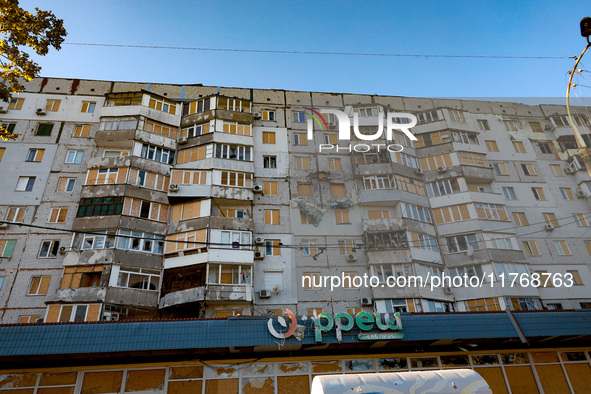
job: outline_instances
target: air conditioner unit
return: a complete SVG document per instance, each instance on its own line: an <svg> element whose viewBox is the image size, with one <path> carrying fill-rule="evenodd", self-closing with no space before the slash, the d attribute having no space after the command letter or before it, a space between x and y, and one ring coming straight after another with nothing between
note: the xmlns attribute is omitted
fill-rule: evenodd
<svg viewBox="0 0 591 394"><path fill-rule="evenodd" d="M255 237L255 244L261 245L264 244L265 240L265 239L261 237L257 237L256 239Z"/></svg>
<svg viewBox="0 0 591 394"><path fill-rule="evenodd" d="M59 253L61 254L65 254L67 249L67 248L63 246L59 248Z"/></svg>
<svg viewBox="0 0 591 394"><path fill-rule="evenodd" d="M255 119L260 119L261 117L261 112L255 112L254 111L253 116Z"/></svg>
<svg viewBox="0 0 591 394"><path fill-rule="evenodd" d="M444 172L446 171L446 167L444 167L440 166L439 168L438 166L438 172Z"/></svg>
<svg viewBox="0 0 591 394"><path fill-rule="evenodd" d="M261 193L263 191L263 187L260 185L254 185L252 189L253 189L253 192L257 193Z"/></svg>
<svg viewBox="0 0 591 394"><path fill-rule="evenodd" d="M564 172L568 174L573 174L577 171L571 166L569 165L564 168Z"/></svg>
<svg viewBox="0 0 591 394"><path fill-rule="evenodd" d="M348 254L347 256L347 260L353 262L351 261L356 261L357 259L356 255L354 254Z"/></svg>
<svg viewBox="0 0 591 394"><path fill-rule="evenodd" d="M360 299L362 307L363 306L370 306L372 305L372 301L371 298L364 297Z"/></svg>
<svg viewBox="0 0 591 394"><path fill-rule="evenodd" d="M553 231L554 227L552 224L545 224L545 230L548 231Z"/></svg>
<svg viewBox="0 0 591 394"><path fill-rule="evenodd" d="M183 145L181 144L186 144L188 142L188 138L186 137L180 137L178 141L178 144Z"/></svg>
<svg viewBox="0 0 591 394"><path fill-rule="evenodd" d="M270 298L271 296L271 290L267 289L263 289L259 291L259 297L262 298Z"/></svg>
<svg viewBox="0 0 591 394"><path fill-rule="evenodd" d="M4 107L0 107L0 113L6 113L9 111Z"/></svg>
<svg viewBox="0 0 591 394"><path fill-rule="evenodd" d="M36 111L36 114L40 116L42 116L46 115L46 111L42 108L38 108Z"/></svg>
<svg viewBox="0 0 591 394"><path fill-rule="evenodd" d="M416 168L415 171L415 173L420 174L422 174L423 173L422 169L418 168Z"/></svg>
<svg viewBox="0 0 591 394"><path fill-rule="evenodd" d="M260 249L254 251L254 259L264 259L265 255L264 251Z"/></svg>
<svg viewBox="0 0 591 394"><path fill-rule="evenodd" d="M444 294L450 295L453 294L452 288L448 286L444 287L443 290Z"/></svg>
<svg viewBox="0 0 591 394"><path fill-rule="evenodd" d="M103 314L103 320L106 321L118 321L119 319L119 313L116 312L106 311Z"/></svg>
<svg viewBox="0 0 591 394"><path fill-rule="evenodd" d="M179 189L179 185L177 184L170 184L169 187L169 191L174 192L178 191Z"/></svg>
<svg viewBox="0 0 591 394"><path fill-rule="evenodd" d="M576 193L577 198L583 199L587 197L585 193L582 189L578 189L577 188Z"/></svg>

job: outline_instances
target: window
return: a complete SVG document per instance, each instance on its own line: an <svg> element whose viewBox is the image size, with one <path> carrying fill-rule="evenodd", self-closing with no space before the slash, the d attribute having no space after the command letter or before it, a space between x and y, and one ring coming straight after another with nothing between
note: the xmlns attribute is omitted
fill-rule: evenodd
<svg viewBox="0 0 591 394"><path fill-rule="evenodd" d="M10 110L20 110L22 107L25 99L23 98L11 98L9 103L8 108Z"/></svg>
<svg viewBox="0 0 591 394"><path fill-rule="evenodd" d="M48 222L51 223L65 223L68 211L68 208L64 207L59 207L57 208L52 208L50 216Z"/></svg>
<svg viewBox="0 0 591 394"><path fill-rule="evenodd" d="M539 256L540 254L539 249L538 251L537 245L535 241L531 240L532 241L522 241L523 248L525 252L528 256Z"/></svg>
<svg viewBox="0 0 591 394"><path fill-rule="evenodd" d="M275 121L275 111L267 110L263 110L262 113L262 120L265 121Z"/></svg>
<svg viewBox="0 0 591 394"><path fill-rule="evenodd" d="M345 184L330 183L330 188L331 196L335 198L346 198L347 196Z"/></svg>
<svg viewBox="0 0 591 394"><path fill-rule="evenodd" d="M349 224L350 222L349 215L349 211L346 209L335 209L335 212L336 224Z"/></svg>
<svg viewBox="0 0 591 394"><path fill-rule="evenodd" d="M340 255L347 255L354 254L355 250L355 245L353 240L339 240L339 249Z"/></svg>
<svg viewBox="0 0 591 394"><path fill-rule="evenodd" d="M209 133L209 125L208 123L200 125L194 125L190 127L181 129L181 137L185 137L190 138L198 136ZM231 126L236 126L235 124L229 125L226 123L224 123L224 128L228 125L228 131L223 132L229 132L234 129L237 127L232 128ZM244 127L242 127L242 135L244 132ZM237 134L237 130L233 130L236 131L232 134ZM250 130L249 132L245 135L250 135Z"/></svg>
<svg viewBox="0 0 591 394"><path fill-rule="evenodd" d="M432 223L430 213L428 208L423 207L410 204L402 203L401 205L402 215L403 217L423 222Z"/></svg>
<svg viewBox="0 0 591 394"><path fill-rule="evenodd" d="M372 209L368 210L368 219L389 219L390 217L390 211L388 210L370 210Z"/></svg>
<svg viewBox="0 0 591 394"><path fill-rule="evenodd" d="M41 248L38 257L41 258L54 258L56 257L59 250L59 241L43 241L41 245Z"/></svg>
<svg viewBox="0 0 591 394"><path fill-rule="evenodd" d="M465 301L466 305L468 311L500 311L501 309L499 303L498 298L484 298L469 300Z"/></svg>
<svg viewBox="0 0 591 394"><path fill-rule="evenodd" d="M301 134L294 134L294 146L304 146L308 145L307 135L303 133L299 133Z"/></svg>
<svg viewBox="0 0 591 394"><path fill-rule="evenodd" d="M570 188L559 188L559 189L564 200L573 200L573 197L572 192Z"/></svg>
<svg viewBox="0 0 591 394"><path fill-rule="evenodd" d="M139 217L148 219L149 217L150 219L150 215L152 204L152 203L141 199L140 204L140 208Z"/></svg>
<svg viewBox="0 0 591 394"><path fill-rule="evenodd" d="M103 157L120 157L127 156L129 155L129 151L123 150L105 150L103 154Z"/></svg>
<svg viewBox="0 0 591 394"><path fill-rule="evenodd" d="M2 147L0 147L0 161L1 161L5 152L6 148Z"/></svg>
<svg viewBox="0 0 591 394"><path fill-rule="evenodd" d="M315 240L303 240L301 241L301 245L302 255L305 256L315 256L318 254L317 241Z"/></svg>
<svg viewBox="0 0 591 394"><path fill-rule="evenodd" d="M526 216L524 212L517 212L513 213L513 216L516 226L528 226L529 224Z"/></svg>
<svg viewBox="0 0 591 394"><path fill-rule="evenodd" d="M39 315L20 315L19 318L18 324L29 324L36 323L39 319L43 318ZM0 286L1 288L1 284L0 282ZM0 280L1 282L1 278Z"/></svg>
<svg viewBox="0 0 591 394"><path fill-rule="evenodd" d="M580 213L574 213L572 216L575 224L576 224L577 227L587 227L589 226L584 214Z"/></svg>
<svg viewBox="0 0 591 394"><path fill-rule="evenodd" d="M149 107L157 110L160 111L172 114L176 114L176 105L172 102L167 100L154 98L150 98L149 103Z"/></svg>
<svg viewBox="0 0 591 394"><path fill-rule="evenodd" d="M35 181L36 177L19 177L19 179L15 190L18 191L32 191Z"/></svg>
<svg viewBox="0 0 591 394"><path fill-rule="evenodd" d="M272 210L265 210L265 224L270 225L279 225L280 223L280 210L270 209Z"/></svg>
<svg viewBox="0 0 591 394"><path fill-rule="evenodd" d="M118 249L137 251L149 253L162 254L164 247L164 237L159 235L152 234L127 230L119 230L117 238L116 247ZM111 237L107 235L106 237L101 236L95 237L91 247L98 250L98 246L102 246L104 248L109 248L113 247L112 241ZM193 247L193 245L189 245L188 247Z"/></svg>
<svg viewBox="0 0 591 394"><path fill-rule="evenodd" d="M29 162L41 162L43 158L45 149L30 149L27 155L26 161Z"/></svg>
<svg viewBox="0 0 591 394"><path fill-rule="evenodd" d="M591 240L584 240L584 244L589 254L591 255Z"/></svg>
<svg viewBox="0 0 591 394"><path fill-rule="evenodd" d="M463 132L452 132L452 136L454 141L459 143L470 144L479 145L479 141L476 133L469 133L465 132L461 131Z"/></svg>
<svg viewBox="0 0 591 394"><path fill-rule="evenodd" d="M341 159L339 158L330 158L328 159L329 169L331 171L342 171L341 163Z"/></svg>
<svg viewBox="0 0 591 394"><path fill-rule="evenodd" d="M479 129L483 131L487 131L490 130L489 124L488 121L489 120L479 119L477 121Z"/></svg>
<svg viewBox="0 0 591 394"><path fill-rule="evenodd" d="M301 170L308 170L310 169L310 165L309 158L307 157L296 157L296 169Z"/></svg>
<svg viewBox="0 0 591 394"><path fill-rule="evenodd" d="M439 252L439 248L437 243L437 239L433 237L421 234L418 234L418 236L419 242L417 246L416 243L411 246L417 248L428 250L430 250L435 252Z"/></svg>
<svg viewBox="0 0 591 394"><path fill-rule="evenodd" d="M582 285L584 284L581 278L578 270L568 270L565 272L572 274L573 280L574 285Z"/></svg>
<svg viewBox="0 0 591 394"><path fill-rule="evenodd" d="M108 235L106 231L102 231L98 232L105 235L93 234L83 234L81 249L83 250L98 249L107 249L114 248L115 244L115 237L112 235Z"/></svg>
<svg viewBox="0 0 591 394"><path fill-rule="evenodd" d="M464 234L450 237L446 237L447 248L449 253L456 253L460 252L467 251L469 246L470 247L475 250L480 249L479 243L477 239L475 234Z"/></svg>
<svg viewBox="0 0 591 394"><path fill-rule="evenodd" d="M371 176L367 177L363 177L364 189L367 190L388 189L392 188L392 181L390 176Z"/></svg>
<svg viewBox="0 0 591 394"><path fill-rule="evenodd" d="M246 161L251 161L251 147L241 146L236 145L216 144L215 147L215 157L224 159L228 159Z"/></svg>
<svg viewBox="0 0 591 394"><path fill-rule="evenodd" d="M566 255L570 255L572 254L565 240L556 240L558 241L553 241L554 245L555 248L557 253L562 256Z"/></svg>
<svg viewBox="0 0 591 394"><path fill-rule="evenodd" d="M244 212L246 211L243 209L225 208L227 209L220 208L220 216L224 217L239 218L244 218L248 217L248 214ZM194 203L186 203L188 204L183 204L183 206L187 205L196 204ZM173 205L173 215L174 215L175 207ZM177 220L174 217L174 216L173 217L173 220ZM183 214L185 211L185 209L183 209Z"/></svg>
<svg viewBox="0 0 591 394"><path fill-rule="evenodd" d="M539 143L538 146L540 149L541 153L549 154L553 153L552 150L552 149L549 143Z"/></svg>
<svg viewBox="0 0 591 394"><path fill-rule="evenodd" d="M275 156L263 156L263 167L266 168L277 168L277 157Z"/></svg>
<svg viewBox="0 0 591 394"><path fill-rule="evenodd" d="M266 239L265 242L265 253L266 255L279 256L281 255L281 240L277 239Z"/></svg>
<svg viewBox="0 0 591 394"><path fill-rule="evenodd" d="M159 291L160 272L159 270L131 267L125 267L121 266L119 270L117 282L117 287L137 289Z"/></svg>
<svg viewBox="0 0 591 394"><path fill-rule="evenodd" d="M305 113L303 112L294 112L292 113L293 117L293 122L298 123L303 123L306 121L305 118Z"/></svg>
<svg viewBox="0 0 591 394"><path fill-rule="evenodd" d="M78 164L82 163L83 153L85 152L81 151L77 151L69 150L66 157L65 163L74 164Z"/></svg>
<svg viewBox="0 0 591 394"><path fill-rule="evenodd" d="M11 258L16 244L16 240L6 240L0 239L0 257L7 258Z"/></svg>
<svg viewBox="0 0 591 394"><path fill-rule="evenodd" d="M522 141L513 141L513 145L516 153L525 153L525 149L524 144Z"/></svg>
<svg viewBox="0 0 591 394"><path fill-rule="evenodd" d="M434 122L440 120L442 120L440 116L439 111L435 110L431 110L433 111L428 111L416 114L419 124Z"/></svg>
<svg viewBox="0 0 591 394"><path fill-rule="evenodd" d="M543 133L543 130L540 123L538 122L529 122L529 124L531 128L532 132L539 133Z"/></svg>
<svg viewBox="0 0 591 394"><path fill-rule="evenodd" d="M93 184L116 184L119 172L119 168L103 168L101 169L92 169L88 171L87 182L86 184L92 185ZM138 175L138 179L141 178L145 179L145 172L141 171L137 173L142 173L143 177ZM122 174L125 176L125 168ZM142 184L138 186L144 186Z"/></svg>
<svg viewBox="0 0 591 394"><path fill-rule="evenodd" d="M457 123L466 123L463 113L459 111L455 110L449 110L449 112L453 121Z"/></svg>
<svg viewBox="0 0 591 394"><path fill-rule="evenodd" d="M551 163L550 168L554 176L565 176L564 171L563 173L562 167L558 164L552 164Z"/></svg>
<svg viewBox="0 0 591 394"><path fill-rule="evenodd" d="M324 144L338 145L338 136L335 134L328 135L330 134L325 134L324 137Z"/></svg>
<svg viewBox="0 0 591 394"><path fill-rule="evenodd" d="M321 289L321 280L320 273L312 272L304 272L302 278L302 285L305 290L317 290ZM317 312L318 308L313 310L313 311L309 309L307 312L308 315L313 315L313 312Z"/></svg>
<svg viewBox="0 0 591 394"><path fill-rule="evenodd" d="M376 107L372 107L370 108L359 108L359 113L361 117L369 117L378 116L379 114L379 109Z"/></svg>
<svg viewBox="0 0 591 394"><path fill-rule="evenodd" d="M16 223L23 223L24 217L26 211L26 207L10 207L7 214L6 221Z"/></svg>
<svg viewBox="0 0 591 394"><path fill-rule="evenodd" d="M492 165L495 173L495 175L501 176L505 176L509 175L505 163L493 163Z"/></svg>
<svg viewBox="0 0 591 394"><path fill-rule="evenodd" d="M516 200L516 196L513 187L504 187L502 188L504 196L508 200Z"/></svg>
<svg viewBox="0 0 591 394"><path fill-rule="evenodd" d="M96 102L84 101L82 103L81 113L94 113L95 108L96 106Z"/></svg>
<svg viewBox="0 0 591 394"><path fill-rule="evenodd" d="M309 183L298 183L297 186L297 190L298 196L306 197L311 196L312 196L312 185Z"/></svg>
<svg viewBox="0 0 591 394"><path fill-rule="evenodd" d="M491 152L499 152L498 146L495 140L486 140L485 143L488 151Z"/></svg>
<svg viewBox="0 0 591 394"><path fill-rule="evenodd" d="M300 214L301 224L312 224L310 220L306 214L304 212L300 211Z"/></svg>
<svg viewBox="0 0 591 394"><path fill-rule="evenodd" d="M505 209L505 206L496 204L480 203L474 203L478 217L481 219L494 220L509 220Z"/></svg>
<svg viewBox="0 0 591 394"><path fill-rule="evenodd" d="M554 213L543 213L543 217L545 221L546 224L549 224L555 227L557 227L559 226L558 222Z"/></svg>
<svg viewBox="0 0 591 394"><path fill-rule="evenodd" d="M39 136L50 136L54 125L51 123L49 124L39 124L37 130L36 135Z"/></svg>
<svg viewBox="0 0 591 394"><path fill-rule="evenodd" d="M266 181L264 182L263 183L263 191L265 195L278 195L278 182L272 181Z"/></svg>
<svg viewBox="0 0 591 394"><path fill-rule="evenodd" d="M51 280L51 276L34 276L32 278L28 293L28 295L46 295L48 291L49 285Z"/></svg>
<svg viewBox="0 0 591 394"><path fill-rule="evenodd" d="M90 127L90 125L76 125L73 135L73 137L81 138L84 137L89 137Z"/></svg>
<svg viewBox="0 0 591 394"><path fill-rule="evenodd" d="M542 187L532 187L531 189L535 199L541 201L546 200L546 198Z"/></svg>
<svg viewBox="0 0 591 394"><path fill-rule="evenodd" d="M72 304L74 305L61 305L59 316L59 322L81 322L86 321L87 313L88 309L88 305Z"/></svg>
<svg viewBox="0 0 591 394"><path fill-rule="evenodd" d="M123 203L123 197L104 197L102 198L92 198L82 199L78 208L77 217L98 216L113 215L117 215L121 214Z"/></svg>
<svg viewBox="0 0 591 394"><path fill-rule="evenodd" d="M276 137L275 132L267 131L263 131L262 134L262 140L263 144L275 144L276 142Z"/></svg>
<svg viewBox="0 0 591 394"><path fill-rule="evenodd" d="M568 127L570 124L566 115L557 115L551 117L552 120L556 126L557 127Z"/></svg>
<svg viewBox="0 0 591 394"><path fill-rule="evenodd" d="M46 104L45 110L51 112L55 112L59 110L59 105L60 107L61 100L57 99L47 99Z"/></svg>
<svg viewBox="0 0 591 394"><path fill-rule="evenodd" d="M512 121L504 121L504 123L506 131L511 131L516 132L517 130L516 124Z"/></svg>
<svg viewBox="0 0 591 394"><path fill-rule="evenodd" d="M489 168L490 167L486 159L486 156L483 154L468 152L461 151L457 152L458 159L459 157L460 164L465 165L481 167Z"/></svg>
<svg viewBox="0 0 591 394"><path fill-rule="evenodd" d="M523 171L526 176L533 176L537 175L534 165L530 163L525 163L527 164L521 164L521 167Z"/></svg>
<svg viewBox="0 0 591 394"><path fill-rule="evenodd" d="M447 179L449 180L444 180L426 184L427 192L430 197L436 197L456 193L460 192L460 188L456 179Z"/></svg>
<svg viewBox="0 0 591 394"><path fill-rule="evenodd" d="M221 173L221 185L239 187L245 187L249 188L252 187L252 181L253 175L251 174L235 172L223 171Z"/></svg>
<svg viewBox="0 0 591 394"><path fill-rule="evenodd" d="M492 240L491 238L492 249L499 249L512 250L513 248L511 238L493 238Z"/></svg>
<svg viewBox="0 0 591 394"><path fill-rule="evenodd" d="M146 144L143 144L141 152L140 157L147 159L152 160L166 164L172 164L174 161L174 152L172 151L155 146Z"/></svg>

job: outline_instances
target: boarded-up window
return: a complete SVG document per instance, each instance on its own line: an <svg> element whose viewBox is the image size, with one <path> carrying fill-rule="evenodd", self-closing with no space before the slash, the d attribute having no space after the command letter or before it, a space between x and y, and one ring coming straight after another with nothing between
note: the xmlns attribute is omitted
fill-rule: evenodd
<svg viewBox="0 0 591 394"><path fill-rule="evenodd" d="M149 369L147 370L131 370L127 372L127 378L125 388L125 392L145 391L152 390L162 390L164 385L165 369Z"/></svg>
<svg viewBox="0 0 591 394"><path fill-rule="evenodd" d="M263 190L265 195L277 195L278 193L278 182L267 181L263 183Z"/></svg>
<svg viewBox="0 0 591 394"><path fill-rule="evenodd" d="M205 228L200 230L187 232L175 234L168 235L166 238L166 253L171 253L176 251L185 250L199 249L205 247L205 243L206 239L207 231Z"/></svg>
<svg viewBox="0 0 591 394"><path fill-rule="evenodd" d="M345 198L347 197L345 184L331 184L330 187L331 192L331 196L337 198Z"/></svg>
<svg viewBox="0 0 591 394"><path fill-rule="evenodd" d="M309 170L310 168L309 158L307 157L296 157L296 169L301 170Z"/></svg>
<svg viewBox="0 0 591 394"><path fill-rule="evenodd" d="M85 137L89 137L90 127L90 125L77 125L75 128L73 135L73 137L78 137L80 138Z"/></svg>
<svg viewBox="0 0 591 394"><path fill-rule="evenodd" d="M183 220L193 218L201 217L201 201L192 201L192 202L177 204L172 206L172 221Z"/></svg>
<svg viewBox="0 0 591 394"><path fill-rule="evenodd" d="M121 389L123 375L123 371L108 371L106 372L88 372L84 373L84 380L82 385L81 394L115 393L119 392Z"/></svg>
<svg viewBox="0 0 591 394"><path fill-rule="evenodd" d="M280 211L278 210L273 209L271 210L265 210L265 224L274 225L279 225L280 223Z"/></svg>
<svg viewBox="0 0 591 394"><path fill-rule="evenodd" d="M312 196L312 185L309 183L298 183L297 186L297 190L298 196Z"/></svg>
<svg viewBox="0 0 591 394"><path fill-rule="evenodd" d="M262 137L263 144L274 144L276 143L276 139L275 132L267 131L263 131L262 136Z"/></svg>
<svg viewBox="0 0 591 394"><path fill-rule="evenodd" d="M336 209L335 212L336 224L349 224L350 222L349 215L349 211L345 209Z"/></svg>

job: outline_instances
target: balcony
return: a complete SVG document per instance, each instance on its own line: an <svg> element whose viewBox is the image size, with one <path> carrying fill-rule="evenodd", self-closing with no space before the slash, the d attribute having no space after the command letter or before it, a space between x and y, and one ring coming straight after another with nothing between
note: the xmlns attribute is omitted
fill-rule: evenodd
<svg viewBox="0 0 591 394"><path fill-rule="evenodd" d="M60 302L75 303L84 303L103 302L105 298L107 288L103 287L80 287L82 288L71 289L73 288L60 289L57 291L56 300Z"/></svg>
<svg viewBox="0 0 591 394"><path fill-rule="evenodd" d="M158 307L158 302L159 292L157 291L139 289L127 288L107 287L104 301L106 303L125 306L144 307L154 308Z"/></svg>
<svg viewBox="0 0 591 394"><path fill-rule="evenodd" d="M245 302L249 303L253 301L253 290L252 286L248 285L215 284L207 284L205 292L205 299L208 301L216 301L225 302L229 301L236 302Z"/></svg>
<svg viewBox="0 0 591 394"><path fill-rule="evenodd" d="M113 249L94 249L92 250L77 250L67 252L63 260L63 266L84 266L102 264L110 264L123 262L127 265L143 268L147 268L160 269L162 265L162 255L127 250Z"/></svg>
<svg viewBox="0 0 591 394"><path fill-rule="evenodd" d="M241 160L225 159L213 157L209 157L201 160L189 162L175 165L175 169L201 169L199 170L216 169L244 172L250 173L254 173L254 162L252 161Z"/></svg>
<svg viewBox="0 0 591 394"><path fill-rule="evenodd" d="M205 286L200 286L192 288L173 292L171 292L165 295L160 299L159 308L165 308L177 305L197 302L205 300Z"/></svg>
<svg viewBox="0 0 591 394"><path fill-rule="evenodd" d="M375 189L371 190L359 190L359 196L360 202L366 204L376 203L393 202L397 202L401 200L401 194L399 190L395 189Z"/></svg>
<svg viewBox="0 0 591 394"><path fill-rule="evenodd" d="M451 171L459 174L459 176L464 176L468 180L474 180L477 182L481 182L485 181L489 183L494 180L494 176L493 169L489 167L481 167L465 165L452 167Z"/></svg>
<svg viewBox="0 0 591 394"><path fill-rule="evenodd" d="M369 264L390 263L395 262L399 263L410 262L412 261L412 257L409 248L401 248L399 249L370 250L366 252L367 259L367 263Z"/></svg>
<svg viewBox="0 0 591 394"><path fill-rule="evenodd" d="M480 249L474 251L472 256L468 256L467 252L463 252L448 254L446 256L446 265L451 266L458 266L465 265L469 262L475 264L487 263L492 261L495 262L525 262L525 257L522 250L493 249Z"/></svg>
<svg viewBox="0 0 591 394"><path fill-rule="evenodd" d="M194 251L190 254L186 252L179 252L175 255L166 256L164 263L164 268L167 269L191 266L198 264L203 264L209 262L220 262L224 263L231 262L234 264L253 264L254 253L252 250L240 249L213 249L211 248L205 251L198 250Z"/></svg>
<svg viewBox="0 0 591 394"><path fill-rule="evenodd" d="M95 140L98 146L117 148L133 148L133 140L166 148L170 150L175 150L177 146L175 139L154 134L141 130L98 130L95 136Z"/></svg>
<svg viewBox="0 0 591 394"><path fill-rule="evenodd" d="M101 118L106 117L120 117L141 115L160 122L178 127L180 124L180 115L175 115L160 111L141 105L124 105L120 106L106 106L101 108Z"/></svg>
<svg viewBox="0 0 591 394"><path fill-rule="evenodd" d="M204 198L212 196L212 186L210 185L181 184L178 184L178 189L174 190L169 189L168 194L169 197L187 197Z"/></svg>
<svg viewBox="0 0 591 394"><path fill-rule="evenodd" d="M87 164L87 169L96 168L110 168L129 167L140 168L147 171L158 173L164 175L169 175L169 171L170 165L143 158L135 156L124 156L122 157L94 157L90 159Z"/></svg>
<svg viewBox="0 0 591 394"><path fill-rule="evenodd" d="M182 116L181 127L186 127L195 124L204 123L214 119L224 120L246 124L253 124L253 113L241 112L219 109L213 109L189 115Z"/></svg>

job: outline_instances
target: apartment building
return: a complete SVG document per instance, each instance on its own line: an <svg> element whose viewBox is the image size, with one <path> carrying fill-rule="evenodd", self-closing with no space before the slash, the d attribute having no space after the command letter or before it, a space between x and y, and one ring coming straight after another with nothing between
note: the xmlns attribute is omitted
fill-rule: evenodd
<svg viewBox="0 0 591 394"><path fill-rule="evenodd" d="M567 310L591 309L591 174L580 159L565 106L290 91L45 78L37 78L26 85L26 91L0 106L0 123L20 136L16 141L0 142L0 169L4 177L0 197L0 324L17 324L220 318L282 315L287 308L299 316L402 312L402 320L425 313ZM390 141L385 133L369 142L393 112L397 124L409 124L404 114L414 114L419 122L411 128L416 142L398 130ZM339 122L334 114L319 115L322 110L339 110L351 120L357 138L339 140ZM573 119L589 145L591 132L587 108L576 108ZM443 277L480 277L480 284L434 284ZM545 387L535 366L537 356L526 355L536 387ZM574 360L589 368L589 351L580 348ZM355 286L355 277L373 276L375 285ZM322 279L331 276L340 278L341 284L333 288ZM499 385L515 384L504 371ZM571 391L578 378L564 374ZM442 356L433 349L438 366L444 367ZM496 341L491 348L506 349ZM277 372L272 385L277 390Z"/></svg>

